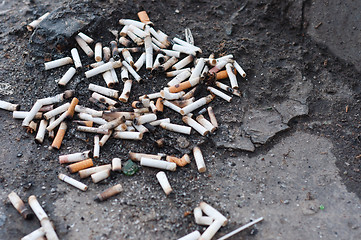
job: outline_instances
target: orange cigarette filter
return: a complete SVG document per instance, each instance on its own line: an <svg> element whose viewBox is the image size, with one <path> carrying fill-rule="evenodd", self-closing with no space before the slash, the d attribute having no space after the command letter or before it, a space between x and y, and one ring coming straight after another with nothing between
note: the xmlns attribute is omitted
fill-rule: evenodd
<svg viewBox="0 0 361 240"><path fill-rule="evenodd" d="M162 98L158 98L156 102L156 107L158 112L163 112L164 105L163 104L163 99Z"/></svg>
<svg viewBox="0 0 361 240"><path fill-rule="evenodd" d="M189 163L190 163L190 158L188 154L185 154L182 158L178 158L173 156L167 156L166 159L168 162L173 162L177 164L177 166L183 167L184 166Z"/></svg>
<svg viewBox="0 0 361 240"><path fill-rule="evenodd" d="M67 128L67 124L64 122L62 122L59 127L58 131L55 137L51 146L52 146L52 148L60 149L61 144L65 134Z"/></svg>
<svg viewBox="0 0 361 240"><path fill-rule="evenodd" d="M191 82L189 81L185 81L187 82L181 82L183 83L177 84L175 85L170 87L169 90L170 93L176 93L182 91L191 87L192 87Z"/></svg>
<svg viewBox="0 0 361 240"><path fill-rule="evenodd" d="M73 121L79 124L80 125L89 127L93 127L93 121L84 121L81 120L77 121Z"/></svg>
<svg viewBox="0 0 361 240"><path fill-rule="evenodd" d="M81 170L92 167L93 166L93 162L91 158L84 160L79 162L68 165L67 167L70 173L75 173Z"/></svg>
<svg viewBox="0 0 361 240"><path fill-rule="evenodd" d="M69 107L67 111L67 117L72 118L74 114L75 108L79 101L78 99L74 97L71 102Z"/></svg>
<svg viewBox="0 0 361 240"><path fill-rule="evenodd" d="M140 11L139 13L138 11L138 16L141 22L145 24L153 25L153 24L150 20L148 15L146 11Z"/></svg>
<svg viewBox="0 0 361 240"><path fill-rule="evenodd" d="M224 71L220 71L216 73L216 80L219 80L228 78L228 74L226 70L222 70ZM234 72L235 75L237 72L235 68L233 72Z"/></svg>

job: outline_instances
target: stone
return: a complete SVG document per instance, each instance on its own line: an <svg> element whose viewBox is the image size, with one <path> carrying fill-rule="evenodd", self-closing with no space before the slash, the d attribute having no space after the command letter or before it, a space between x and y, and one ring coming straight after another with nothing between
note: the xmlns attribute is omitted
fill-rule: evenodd
<svg viewBox="0 0 361 240"><path fill-rule="evenodd" d="M282 119L283 123L287 124L289 121L295 117L300 116L307 115L309 110L307 105L306 105L294 100L286 100L285 102L279 103L274 104L274 107L277 112L282 116Z"/></svg>
<svg viewBox="0 0 361 240"><path fill-rule="evenodd" d="M285 130L289 128L289 126L283 123L281 115L272 109L269 110L251 109L246 112L244 117L242 126L245 132L250 136L253 143L265 144L265 143L279 132Z"/></svg>

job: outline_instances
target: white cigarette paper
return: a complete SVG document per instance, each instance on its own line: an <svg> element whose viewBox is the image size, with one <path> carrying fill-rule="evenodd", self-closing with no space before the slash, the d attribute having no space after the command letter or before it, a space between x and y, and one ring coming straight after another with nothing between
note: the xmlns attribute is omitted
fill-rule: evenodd
<svg viewBox="0 0 361 240"><path fill-rule="evenodd" d="M129 98L132 85L132 80L126 80L124 83L124 85L122 93L120 97L119 96L119 101L126 102L127 102Z"/></svg>
<svg viewBox="0 0 361 240"><path fill-rule="evenodd" d="M71 51L72 58L75 66L75 68L81 68L82 66L81 60L77 49L75 48L74 47Z"/></svg>
<svg viewBox="0 0 361 240"><path fill-rule="evenodd" d="M166 172L161 171L157 173L156 176L162 188L166 195L169 195L172 191L173 190L171 186L165 173Z"/></svg>
<svg viewBox="0 0 361 240"><path fill-rule="evenodd" d="M230 80L231 86L233 89L237 89L239 88L236 76L233 71L231 62L226 64L226 69L228 76Z"/></svg>
<svg viewBox="0 0 361 240"><path fill-rule="evenodd" d="M112 161L112 171L120 171L122 168L121 159L119 158L113 158Z"/></svg>
<svg viewBox="0 0 361 240"><path fill-rule="evenodd" d="M126 61L122 61L123 66L125 66L129 72L134 78L136 81L140 82L142 79L137 73Z"/></svg>
<svg viewBox="0 0 361 240"><path fill-rule="evenodd" d="M144 133L138 132L115 132L113 135L114 138L124 139L131 140L142 140L143 134Z"/></svg>
<svg viewBox="0 0 361 240"><path fill-rule="evenodd" d="M199 231L195 231L193 232L188 234L178 239L179 240L198 240L201 235Z"/></svg>
<svg viewBox="0 0 361 240"><path fill-rule="evenodd" d="M100 150L99 139L99 135L95 135L94 137L94 141L93 156L95 158L99 158Z"/></svg>
<svg viewBox="0 0 361 240"><path fill-rule="evenodd" d="M102 73L110 70L114 68L118 68L122 67L122 63L120 61L116 61L114 62L109 62L95 68L87 71L86 70L85 75L88 79L89 78Z"/></svg>
<svg viewBox="0 0 361 240"><path fill-rule="evenodd" d="M46 238L49 240L57 240L59 239L47 215L43 209L34 195L33 195L29 197L28 202L33 211L39 220L41 224L45 231Z"/></svg>
<svg viewBox="0 0 361 240"><path fill-rule="evenodd" d="M20 109L20 105L16 104L14 104L4 101L0 100L0 109L6 110L9 111L15 111Z"/></svg>
<svg viewBox="0 0 361 240"><path fill-rule="evenodd" d="M143 157L142 157L140 162L141 166L145 166L155 168L172 171L175 171L177 166L176 163L164 161L162 160L157 160L149 158Z"/></svg>
<svg viewBox="0 0 361 240"><path fill-rule="evenodd" d="M88 186L70 177L60 173L58 176L59 179L79 189L83 191L86 191L88 188Z"/></svg>
<svg viewBox="0 0 361 240"><path fill-rule="evenodd" d="M92 57L94 56L94 52L93 51L89 46L85 40L78 36L75 36L75 39L79 46L85 53L88 57Z"/></svg>
<svg viewBox="0 0 361 240"><path fill-rule="evenodd" d="M217 220L215 220L203 233L199 239L200 240L211 240L213 237L218 231L222 226L222 222Z"/></svg>
<svg viewBox="0 0 361 240"><path fill-rule="evenodd" d="M99 42L95 44L95 50L94 48L95 55L94 53L95 57L95 61L98 62L102 61L102 53L103 49L102 47L102 43Z"/></svg>
<svg viewBox="0 0 361 240"><path fill-rule="evenodd" d="M47 125L48 123L48 121L43 119L42 121L41 119L39 126L37 134L35 138L35 141L40 144L42 144L44 139L45 134Z"/></svg>
<svg viewBox="0 0 361 240"><path fill-rule="evenodd" d="M208 87L207 90L223 99L227 101L228 102L230 102L232 99L232 97L212 87Z"/></svg>
<svg viewBox="0 0 361 240"><path fill-rule="evenodd" d="M118 98L119 92L117 90L111 89L97 85L90 83L88 87L89 90L92 91L97 92L103 95L113 98Z"/></svg>
<svg viewBox="0 0 361 240"><path fill-rule="evenodd" d="M191 131L191 127L169 123L162 122L160 125L162 128L167 130L184 134L190 135Z"/></svg>
<svg viewBox="0 0 361 240"><path fill-rule="evenodd" d="M34 29L35 28L46 18L50 15L50 12L48 12L46 13L37 19L33 21L29 24L27 26L28 31L33 31Z"/></svg>
<svg viewBox="0 0 361 240"><path fill-rule="evenodd" d="M92 156L90 151L87 151L83 152L76 153L64 155L59 156L59 162L60 164L67 163L71 163L80 161L85 160L92 157L90 156Z"/></svg>
<svg viewBox="0 0 361 240"><path fill-rule="evenodd" d="M146 54L145 52L143 53L142 54L134 64L134 67L137 72L139 71L144 64L146 59Z"/></svg>
<svg viewBox="0 0 361 240"><path fill-rule="evenodd" d="M199 172L202 173L206 171L206 168L203 156L201 151L199 147L194 147L193 149L193 153L197 167Z"/></svg>
<svg viewBox="0 0 361 240"><path fill-rule="evenodd" d="M183 122L184 122L195 130L200 134L203 136L207 135L210 132L207 129L190 117L186 116L185 116L182 118Z"/></svg>
<svg viewBox="0 0 361 240"><path fill-rule="evenodd" d="M200 207L205 214L211 217L216 221L220 221L222 226L224 226L226 225L228 221L226 217L223 215L217 210L208 204L204 202L201 202L200 205Z"/></svg>
<svg viewBox="0 0 361 240"><path fill-rule="evenodd" d="M48 70L59 67L69 64L73 63L73 62L72 58L68 57L65 57L63 58L51 61L44 63L45 69L46 70Z"/></svg>
<svg viewBox="0 0 361 240"><path fill-rule="evenodd" d="M110 170L104 170L99 172L98 172L91 175L92 181L95 183L97 183L109 177L110 175Z"/></svg>
<svg viewBox="0 0 361 240"><path fill-rule="evenodd" d="M242 67L237 63L239 62L234 61L233 64L239 74L244 78L246 77L246 74Z"/></svg>
<svg viewBox="0 0 361 240"><path fill-rule="evenodd" d="M27 235L20 239L23 240L42 240L45 235L45 231L43 227L41 227L39 228Z"/></svg>
<svg viewBox="0 0 361 240"><path fill-rule="evenodd" d="M79 174L80 178L84 178L88 177L93 174L99 172L106 170L110 170L111 168L111 164L106 164L108 165L103 165L89 168L85 169L79 171Z"/></svg>
<svg viewBox="0 0 361 240"><path fill-rule="evenodd" d="M196 117L196 120L204 127L209 131L212 133L218 128L216 127L210 122L206 119L205 119L203 115L200 115Z"/></svg>
<svg viewBox="0 0 361 240"><path fill-rule="evenodd" d="M72 78L75 74L76 73L76 69L74 67L70 67L68 70L58 82L58 85L63 86L65 86Z"/></svg>
<svg viewBox="0 0 361 240"><path fill-rule="evenodd" d="M94 40L92 38L81 32L80 33L79 31L78 36L83 39L86 43L90 44L94 42Z"/></svg>
<svg viewBox="0 0 361 240"><path fill-rule="evenodd" d="M214 220L213 218L206 216L202 216L202 211L200 207L196 207L193 212L194 214L194 216L196 224L201 225L206 225L208 226L212 224Z"/></svg>
<svg viewBox="0 0 361 240"><path fill-rule="evenodd" d="M129 156L131 160L136 161L140 161L142 157L149 158L159 160L161 160L161 156L157 155L141 153L129 152Z"/></svg>

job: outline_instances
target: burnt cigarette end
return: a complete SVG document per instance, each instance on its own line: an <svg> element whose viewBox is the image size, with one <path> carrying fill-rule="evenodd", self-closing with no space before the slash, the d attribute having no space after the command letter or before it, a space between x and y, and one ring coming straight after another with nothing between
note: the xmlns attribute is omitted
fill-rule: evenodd
<svg viewBox="0 0 361 240"><path fill-rule="evenodd" d="M70 98L74 96L75 92L74 90L68 90L64 91L64 99L66 99Z"/></svg>

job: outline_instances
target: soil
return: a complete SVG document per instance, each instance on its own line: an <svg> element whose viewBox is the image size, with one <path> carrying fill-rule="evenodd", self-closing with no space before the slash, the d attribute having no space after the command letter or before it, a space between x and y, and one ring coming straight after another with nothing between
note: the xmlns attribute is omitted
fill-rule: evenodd
<svg viewBox="0 0 361 240"><path fill-rule="evenodd" d="M321 41L323 35L313 33L324 25L317 26L317 14L324 11L323 6L316 6L309 1L111 1L31 1L4 1L0 7L0 78L0 99L20 104L23 110L30 110L36 100L62 92L55 82L66 72L67 66L48 71L44 70L44 61L70 56L70 49L76 46L74 36L81 31L106 44L114 38L108 30L121 29L117 21L122 18L137 19L138 10L144 8L157 28L171 36L184 39L184 28L191 28L196 45L203 50L202 56L232 54L247 72L247 78L238 78L242 95L229 103L217 98L211 103L221 127L216 134L205 138L193 133L190 137L159 130L145 136L142 142L111 140L101 149L101 157L96 164L109 163L114 156L126 162L128 152L164 153L179 156L190 152L193 146L200 145L206 158L207 173L199 174L192 158L191 164L167 175L175 191L168 198L164 195L155 177L158 170L143 168L132 177L113 173L110 178L98 184L93 184L89 178L84 181L89 187L88 192L81 192L56 179L59 172L66 173L66 169L57 162L59 155L92 149L93 135L80 133L75 130L75 124L70 124L60 151L48 150L51 141L46 140L42 146L34 143L34 134L28 133L21 127L21 121L12 119L11 113L0 110L0 127L3 133L0 137L0 200L0 239L20 238L41 226L37 219L25 222L7 200L7 194L15 190L24 201L31 195L36 195L53 222L60 239L174 239L196 230L202 231L206 228L196 225L190 212L202 201L208 202L228 217L231 221L215 236L220 237L253 219L263 216L266 220L230 239L356 239L361 233L360 207L361 133L360 125L361 97L360 75L358 69L359 52L348 51L347 57L340 55L339 46L326 45L337 42L336 36L328 43ZM80 70L65 89L74 89L82 105L98 108L87 101L90 95L87 89L89 82L104 85L101 77L86 79ZM151 76L142 70L145 82L133 85L130 103L142 94L160 91L167 79L161 75ZM248 127L264 129L262 123L245 121L257 115L283 120L283 128L267 125L270 130L257 142ZM96 194L120 182L125 190L120 195L102 203L92 201ZM29 32L25 25L48 11L53 13L33 32ZM290 100L308 110L290 117L287 109ZM163 116L170 117L174 123L183 123L178 115L167 108ZM253 141L250 152L241 150L242 136ZM165 148L156 148L154 141L165 138ZM357 15L358 3L345 7ZM344 32L359 34L360 29L346 27ZM346 49L355 44L351 40L340 46ZM206 89L201 89L198 96L206 96ZM91 63L83 53L82 61ZM319 210L320 203L325 206L325 210ZM339 5L327 5L334 10ZM123 110L130 110L130 106L124 105Z"/></svg>

